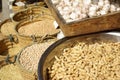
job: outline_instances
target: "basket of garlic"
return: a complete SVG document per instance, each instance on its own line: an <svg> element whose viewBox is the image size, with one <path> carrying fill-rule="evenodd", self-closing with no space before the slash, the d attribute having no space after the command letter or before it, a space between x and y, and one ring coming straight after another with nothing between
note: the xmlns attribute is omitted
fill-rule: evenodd
<svg viewBox="0 0 120 80"><path fill-rule="evenodd" d="M98 32L102 31L115 29L120 28L120 0L45 0L45 1L52 13L54 17L59 25L65 36L74 36L78 35L91 33Z"/></svg>

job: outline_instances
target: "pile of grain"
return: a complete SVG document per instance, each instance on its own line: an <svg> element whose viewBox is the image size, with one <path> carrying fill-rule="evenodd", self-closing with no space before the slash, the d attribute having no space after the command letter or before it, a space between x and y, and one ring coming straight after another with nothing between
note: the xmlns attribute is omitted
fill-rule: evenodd
<svg viewBox="0 0 120 80"><path fill-rule="evenodd" d="M3 35L7 35L8 36L10 34L14 34L12 35L16 34L15 29L14 31L15 23L9 21L2 24L4 25L1 25L1 32Z"/></svg>
<svg viewBox="0 0 120 80"><path fill-rule="evenodd" d="M1 68L0 71L0 80L24 80L21 75L19 71L19 69L16 65L10 64L11 65L7 65Z"/></svg>
<svg viewBox="0 0 120 80"><path fill-rule="evenodd" d="M97 43L97 42L93 44L90 43L90 44L84 42L80 42L74 46L70 48L65 48L61 56L55 56L55 60L53 65L50 67L49 68L50 80L120 80L120 42L116 42L104 43L105 42Z"/></svg>
<svg viewBox="0 0 120 80"><path fill-rule="evenodd" d="M21 53L19 59L20 64L27 70L33 71L36 72L37 70L39 60L41 56L44 52L53 42L52 40L51 42L47 42L38 44L34 44L24 49Z"/></svg>
<svg viewBox="0 0 120 80"><path fill-rule="evenodd" d="M55 29L53 24L53 20L42 20L44 21L39 21L30 23L26 25L22 26L18 29L18 31L20 35L29 36L33 35L38 36L42 36L47 35L45 34L52 35L58 33L59 31Z"/></svg>

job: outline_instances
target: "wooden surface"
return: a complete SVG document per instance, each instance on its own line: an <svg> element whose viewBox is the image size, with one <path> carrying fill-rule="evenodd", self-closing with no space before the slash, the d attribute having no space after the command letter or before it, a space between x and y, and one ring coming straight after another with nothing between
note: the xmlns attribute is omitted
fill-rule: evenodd
<svg viewBox="0 0 120 80"><path fill-rule="evenodd" d="M102 31L115 29L120 28L120 11L115 13L111 13L108 15L101 16L92 18L87 18L83 20L79 21L75 21L70 23L66 23L63 19L61 15L60 15L58 11L55 7L50 0L45 0L45 1L53 15L59 25L65 36L74 36L78 35L91 33L98 32Z"/></svg>

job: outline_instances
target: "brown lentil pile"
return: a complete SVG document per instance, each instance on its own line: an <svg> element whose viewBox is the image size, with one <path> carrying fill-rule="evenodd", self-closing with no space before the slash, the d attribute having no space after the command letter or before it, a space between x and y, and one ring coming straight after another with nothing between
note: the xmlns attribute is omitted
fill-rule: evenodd
<svg viewBox="0 0 120 80"><path fill-rule="evenodd" d="M47 35L45 34L51 35L55 34L59 32L58 30L54 28L53 21L54 20L43 20L45 21L41 21L33 22L27 25L25 25L21 27L20 27L18 31L20 35L30 36L33 35L38 36L42 36Z"/></svg>
<svg viewBox="0 0 120 80"><path fill-rule="evenodd" d="M65 48L61 54L61 56L55 56L55 60L52 66L48 68L49 70L49 74L50 80L120 80L120 42L116 42L104 43L105 42L90 44L84 42L80 42L74 46L70 48Z"/></svg>
<svg viewBox="0 0 120 80"><path fill-rule="evenodd" d="M35 71L33 72L37 71L38 63L41 56L44 52L53 42L52 40L51 42L47 42L38 44L34 44L24 49L21 53L19 59L20 64L26 69L31 71Z"/></svg>

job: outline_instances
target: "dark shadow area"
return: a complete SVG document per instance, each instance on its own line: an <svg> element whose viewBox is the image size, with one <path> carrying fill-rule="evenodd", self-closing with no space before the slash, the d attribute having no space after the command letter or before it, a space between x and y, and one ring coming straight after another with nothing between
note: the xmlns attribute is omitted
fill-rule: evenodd
<svg viewBox="0 0 120 80"><path fill-rule="evenodd" d="M2 10L2 0L0 0L0 13Z"/></svg>

